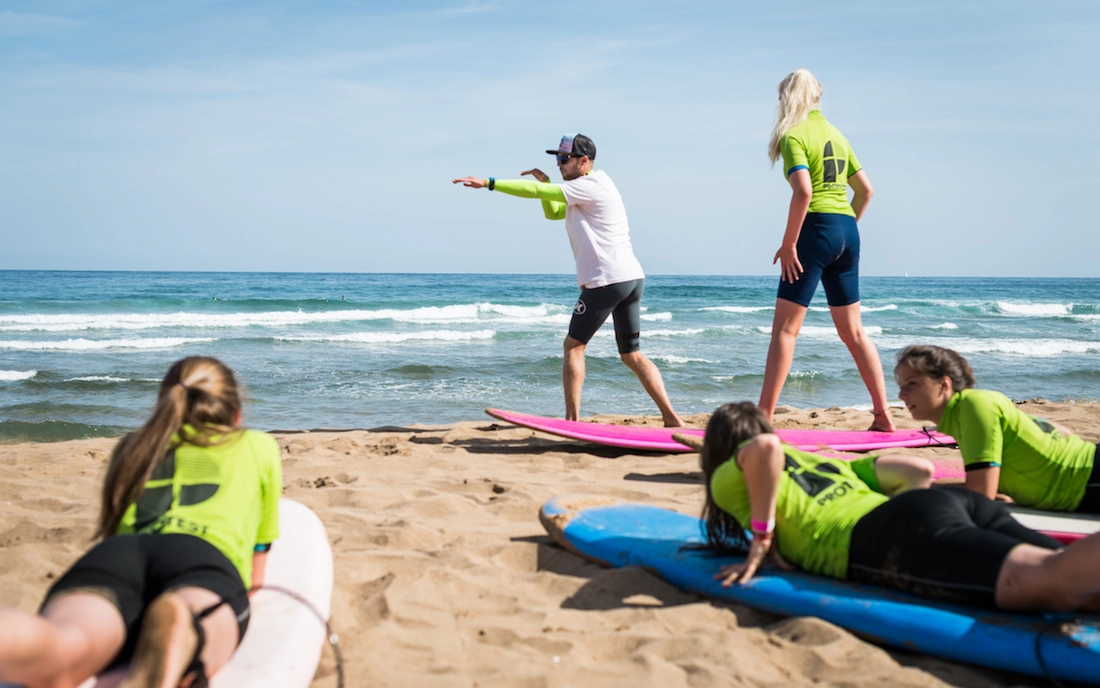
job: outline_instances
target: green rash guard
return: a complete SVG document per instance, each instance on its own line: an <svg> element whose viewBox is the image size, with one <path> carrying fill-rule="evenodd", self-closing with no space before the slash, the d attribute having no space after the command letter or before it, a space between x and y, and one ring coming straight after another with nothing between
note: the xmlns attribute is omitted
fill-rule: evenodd
<svg viewBox="0 0 1100 688"><path fill-rule="evenodd" d="M842 214L854 217L855 213L848 198L848 179L862 169L846 138L816 110L812 110L804 122L788 130L780 140L784 174L787 179L796 170L805 169L809 172L812 183L812 195L808 212Z"/></svg>
<svg viewBox="0 0 1100 688"><path fill-rule="evenodd" d="M559 184L526 180L494 180L494 190L511 195L526 198L538 198L542 200L542 205L545 217L552 220L564 220L566 215L567 199Z"/></svg>
<svg viewBox="0 0 1100 688"><path fill-rule="evenodd" d="M779 486L776 517L776 543L780 554L783 558L809 572L843 579L847 577L849 549L853 527L865 515L887 501L887 497L876 492L861 480L846 461L822 457L784 445L786 467ZM711 490L716 505L733 516L742 524L749 524L751 517L750 504L744 475L737 463L736 455L715 470L711 480Z"/></svg>
<svg viewBox="0 0 1100 688"><path fill-rule="evenodd" d="M205 447L184 443L178 444L161 460L137 501L127 509L117 533L179 533L197 536L216 546L236 567L246 588L251 587L252 559L257 544L269 544L279 536L278 503L282 491L281 452L275 439L264 433L251 430L241 430L224 439L221 444Z"/></svg>
<svg viewBox="0 0 1100 688"><path fill-rule="evenodd" d="M1046 421L1027 415L1003 394L988 390L965 389L956 393L949 401L938 426L939 430L954 437L962 454L966 471L1000 466L998 491L1008 495L1020 505L1048 510L1075 511L1083 497L1095 459L1096 446L1075 435L1063 435Z"/></svg>

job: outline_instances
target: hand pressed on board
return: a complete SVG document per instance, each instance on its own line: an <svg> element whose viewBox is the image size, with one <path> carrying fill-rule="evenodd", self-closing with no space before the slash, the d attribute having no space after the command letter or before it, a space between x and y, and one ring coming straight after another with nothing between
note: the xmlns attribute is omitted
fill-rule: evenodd
<svg viewBox="0 0 1100 688"><path fill-rule="evenodd" d="M550 181L550 177L536 167L532 169L521 172L521 176L531 175L540 182L546 183Z"/></svg>
<svg viewBox="0 0 1100 688"><path fill-rule="evenodd" d="M488 180L483 178L467 177L453 179L452 184L458 184L460 183L469 188L485 188L488 184Z"/></svg>
<svg viewBox="0 0 1100 688"><path fill-rule="evenodd" d="M804 271L798 257L796 245L784 245L778 250L773 259L773 265L777 262L781 262L781 279L792 284L799 279L799 275Z"/></svg>
<svg viewBox="0 0 1100 688"><path fill-rule="evenodd" d="M744 561L722 567L714 577L714 580L721 580L723 587L729 587L736 582L743 584L752 578L760 566L766 564L772 564L785 571L794 571L795 567L783 559L772 545L773 537L766 538L754 538L750 546L750 550Z"/></svg>

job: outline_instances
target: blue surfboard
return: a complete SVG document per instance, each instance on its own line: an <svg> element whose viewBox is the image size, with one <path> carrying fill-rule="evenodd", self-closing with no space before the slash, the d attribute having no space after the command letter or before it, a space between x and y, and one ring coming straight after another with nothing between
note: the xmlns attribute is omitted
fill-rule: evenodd
<svg viewBox="0 0 1100 688"><path fill-rule="evenodd" d="M738 561L736 557L718 556L709 551L689 548L705 542L700 519L659 508L629 503L607 497L574 495L554 497L542 507L540 518L549 533L560 545L586 558L614 567L643 566L660 574L669 584L709 597L734 601L759 609L790 616L815 616L884 644L963 662L1020 673L1093 683L1100 679L1100 617L1087 615L1032 615L1007 613L936 602L875 586L861 585L799 572L788 573L767 566L746 584L725 588L711 578L722 565Z"/></svg>

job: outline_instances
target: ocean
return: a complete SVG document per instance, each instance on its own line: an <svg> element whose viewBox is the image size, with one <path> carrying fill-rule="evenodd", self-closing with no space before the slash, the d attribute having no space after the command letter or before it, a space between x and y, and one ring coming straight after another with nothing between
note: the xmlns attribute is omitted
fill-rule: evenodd
<svg viewBox="0 0 1100 688"><path fill-rule="evenodd" d="M365 428L478 420L489 406L561 416L561 346L577 294L573 275L245 273L0 271L0 442L60 440L121 434L141 424L154 404L158 382L173 361L194 354L214 355L233 367L247 391L245 424L261 429ZM970 359L980 384L1013 397L1087 402L1100 399L1100 279L1056 279L863 277L861 287L864 322L889 372L896 350L919 341L955 348ZM758 398L769 337L777 277L736 276L649 276L644 300L642 349L659 367L679 413L706 412L727 401ZM869 407L869 398L848 353L834 331L820 288L805 323L781 403L797 407ZM609 322L589 345L582 413L657 414L656 407L618 358ZM896 399L896 388L887 374L888 392Z"/></svg>

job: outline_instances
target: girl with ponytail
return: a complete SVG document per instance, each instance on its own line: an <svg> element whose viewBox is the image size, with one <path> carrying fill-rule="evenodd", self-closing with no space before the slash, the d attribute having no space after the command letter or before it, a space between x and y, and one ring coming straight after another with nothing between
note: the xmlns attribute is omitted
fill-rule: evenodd
<svg viewBox="0 0 1100 688"><path fill-rule="evenodd" d="M792 364L796 341L809 305L819 282L823 284L836 330L853 357L872 400L874 417L870 430L893 431L894 426L887 409L885 379L877 350L866 334L861 321L858 275L860 239L857 225L874 192L848 141L818 110L823 88L809 71L801 69L786 76L779 85L779 104L768 152L772 165L782 156L784 175L793 190L783 242L773 258L782 268L759 407L770 420ZM848 199L849 185L855 197Z"/></svg>
<svg viewBox="0 0 1100 688"><path fill-rule="evenodd" d="M178 685L200 686L228 661L249 625L248 590L262 583L266 554L278 534L278 501L282 488L280 451L273 437L241 427L241 397L233 372L214 357L189 357L174 363L162 381L153 413L141 428L123 438L113 452L104 481L96 537L102 540L79 560L49 591L37 617L17 610L0 610L0 680L29 686L74 686L109 669L129 664L123 688L174 688Z"/></svg>

